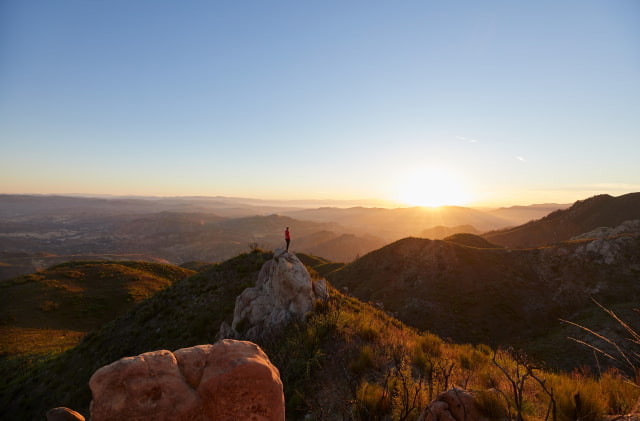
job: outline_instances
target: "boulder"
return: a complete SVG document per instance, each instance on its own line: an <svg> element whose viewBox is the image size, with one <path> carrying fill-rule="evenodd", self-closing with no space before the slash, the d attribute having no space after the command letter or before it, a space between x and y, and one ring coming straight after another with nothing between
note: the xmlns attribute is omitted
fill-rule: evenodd
<svg viewBox="0 0 640 421"><path fill-rule="evenodd" d="M221 336L241 337L238 332L243 332L243 337L256 339L294 318L303 319L307 313L313 310L316 300L325 300L329 297L325 279L314 281L302 262L294 254L280 249L276 249L272 260L265 263L261 269L255 287L248 288L237 297L232 325L221 327Z"/></svg>
<svg viewBox="0 0 640 421"><path fill-rule="evenodd" d="M85 421L85 417L73 410L65 407L58 407L49 410L46 414L47 421Z"/></svg>
<svg viewBox="0 0 640 421"><path fill-rule="evenodd" d="M89 382L93 397L90 408L92 421L121 420L190 421L237 420L285 420L283 387L278 371L261 349L254 343L227 339L212 345L201 345L172 352L166 350L156 351L121 359L96 371Z"/></svg>
<svg viewBox="0 0 640 421"><path fill-rule="evenodd" d="M455 387L445 392L440 393L428 406L419 417L417 421L488 421L488 418L483 415L477 405L474 395L460 388Z"/></svg>

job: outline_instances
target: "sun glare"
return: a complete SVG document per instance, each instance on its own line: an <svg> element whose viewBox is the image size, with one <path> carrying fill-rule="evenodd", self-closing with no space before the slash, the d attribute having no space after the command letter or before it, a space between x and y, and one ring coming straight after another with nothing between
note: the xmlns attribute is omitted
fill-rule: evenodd
<svg viewBox="0 0 640 421"><path fill-rule="evenodd" d="M435 207L450 205L463 205L471 201L471 197L463 181L458 177L445 170L439 169L425 169L408 174L405 178L401 180L397 188L397 200L410 206Z"/></svg>

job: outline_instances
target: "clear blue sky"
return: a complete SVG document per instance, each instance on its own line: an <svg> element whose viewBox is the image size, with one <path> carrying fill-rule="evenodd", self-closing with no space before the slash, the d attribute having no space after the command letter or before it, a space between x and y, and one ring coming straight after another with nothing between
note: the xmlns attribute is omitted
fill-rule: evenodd
<svg viewBox="0 0 640 421"><path fill-rule="evenodd" d="M39 1L3 0L0 4L0 193L78 193L176 196L217 195L265 198L406 199L413 189L434 196L438 187L456 191L464 189L467 203L512 203L569 202L598 193L620 194L640 190L640 2L636 0L514 1L244 1L76 0Z"/></svg>

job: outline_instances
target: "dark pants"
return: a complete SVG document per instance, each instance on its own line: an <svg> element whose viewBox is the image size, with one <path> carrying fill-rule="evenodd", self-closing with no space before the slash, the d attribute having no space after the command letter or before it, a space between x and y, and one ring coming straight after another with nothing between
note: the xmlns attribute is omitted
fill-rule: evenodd
<svg viewBox="0 0 640 421"><path fill-rule="evenodd" d="M287 252L289 247L290 241L290 239L286 239L285 242L286 240L286 250Z"/></svg>

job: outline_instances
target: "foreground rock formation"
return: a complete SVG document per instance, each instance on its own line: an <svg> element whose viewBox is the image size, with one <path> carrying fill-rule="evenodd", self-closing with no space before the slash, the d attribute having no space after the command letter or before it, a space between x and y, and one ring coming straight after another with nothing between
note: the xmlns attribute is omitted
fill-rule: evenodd
<svg viewBox="0 0 640 421"><path fill-rule="evenodd" d="M283 387L278 370L258 346L250 342L230 340L224 340L212 345L201 345L172 352L164 350L145 353L135 357L123 358L96 371L89 382L93 397L90 412L92 421L136 420L163 421L264 420L285 420Z"/></svg>
<svg viewBox="0 0 640 421"><path fill-rule="evenodd" d="M265 263L261 270L255 287L247 288L236 299L233 322L231 326L223 325L220 330L221 337L239 337L241 332L243 337L255 339L265 334L295 318L303 319L306 314L313 310L316 300L326 300L328 296L327 284L324 279L314 281L302 262L293 254L278 248L274 253L273 259Z"/></svg>

